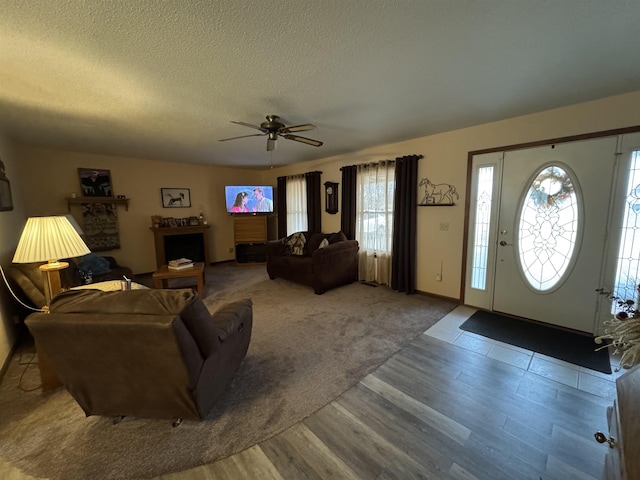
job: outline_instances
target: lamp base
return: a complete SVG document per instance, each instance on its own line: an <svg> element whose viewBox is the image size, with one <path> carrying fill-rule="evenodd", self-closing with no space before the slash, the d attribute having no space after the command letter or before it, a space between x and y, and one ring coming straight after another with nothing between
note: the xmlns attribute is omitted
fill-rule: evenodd
<svg viewBox="0 0 640 480"><path fill-rule="evenodd" d="M49 306L53 297L62 291L62 289L59 271L68 268L69 264L70 263L57 261L41 265L39 268L43 273L46 278L44 280L46 305Z"/></svg>

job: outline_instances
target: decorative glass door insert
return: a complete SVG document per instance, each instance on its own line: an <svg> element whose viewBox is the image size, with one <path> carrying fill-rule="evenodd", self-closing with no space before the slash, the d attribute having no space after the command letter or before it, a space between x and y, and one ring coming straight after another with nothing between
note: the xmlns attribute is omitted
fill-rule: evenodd
<svg viewBox="0 0 640 480"><path fill-rule="evenodd" d="M542 292L554 289L563 279L573 259L579 224L579 211L578 204L580 200L576 194L575 183L567 169L559 165L549 165L540 170L535 176L524 196L521 208L517 240L520 269L528 285L535 290Z"/></svg>

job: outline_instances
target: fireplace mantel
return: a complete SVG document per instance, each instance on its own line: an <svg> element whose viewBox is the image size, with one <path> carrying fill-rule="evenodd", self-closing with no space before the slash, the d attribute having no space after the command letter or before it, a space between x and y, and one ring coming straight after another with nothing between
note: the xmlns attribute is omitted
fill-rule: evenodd
<svg viewBox="0 0 640 480"><path fill-rule="evenodd" d="M210 264L209 250L208 235L207 235L210 225L199 225L197 226L171 227L150 227L150 229L154 235L157 268L167 263L165 252L165 243L164 238L168 236L175 236L202 233L203 239L205 266Z"/></svg>

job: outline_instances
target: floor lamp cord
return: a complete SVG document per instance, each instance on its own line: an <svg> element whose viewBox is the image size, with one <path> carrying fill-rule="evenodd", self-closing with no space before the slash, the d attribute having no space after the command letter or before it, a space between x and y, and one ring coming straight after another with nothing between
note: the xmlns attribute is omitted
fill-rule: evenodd
<svg viewBox="0 0 640 480"><path fill-rule="evenodd" d="M17 297L10 285L8 280L2 267L2 265L0 265L0 272L9 291L12 295L13 297L19 304L28 309L37 312L48 312L48 309L36 308L30 306L26 304Z"/></svg>

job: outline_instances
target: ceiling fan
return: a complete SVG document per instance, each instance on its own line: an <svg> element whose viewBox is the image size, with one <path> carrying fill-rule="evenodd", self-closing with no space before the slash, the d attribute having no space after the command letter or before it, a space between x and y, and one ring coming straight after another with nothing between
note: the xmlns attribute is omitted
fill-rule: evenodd
<svg viewBox="0 0 640 480"><path fill-rule="evenodd" d="M256 136L263 136L268 135L267 146L267 151L272 151L275 149L278 136L317 147L323 145L323 142L293 134L291 133L312 130L317 128L315 125L307 124L296 125L287 127L280 121L280 117L276 115L266 115L267 121L262 123L258 126L252 125L244 122L234 121L230 122L259 130L263 133L240 136L222 139L218 141L225 141Z"/></svg>

